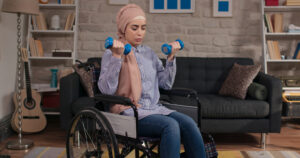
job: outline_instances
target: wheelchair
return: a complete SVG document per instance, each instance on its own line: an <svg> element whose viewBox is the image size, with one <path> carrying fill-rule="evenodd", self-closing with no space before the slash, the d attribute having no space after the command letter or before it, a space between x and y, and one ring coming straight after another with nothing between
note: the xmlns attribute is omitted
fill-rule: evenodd
<svg viewBox="0 0 300 158"><path fill-rule="evenodd" d="M99 94L93 98L99 103L97 107L92 107L86 108L77 113L73 119L67 134L66 148L67 156L69 158L80 158L84 157L91 158L124 158L129 155L135 154L135 158L154 158L159 157L159 150L160 138L152 138L139 136L137 131L138 127L138 113L136 108L129 98L118 96ZM199 108L196 106L189 106L170 103L170 100L164 99L166 100L162 100L163 105L167 107L189 115L198 123L198 114ZM197 97L196 91L188 89L175 89L171 90L161 90L160 93L170 98L170 96L178 96L192 99ZM120 104L130 106L134 112L134 117L110 113L108 111L108 107L113 104ZM184 157L184 153L182 153L180 157Z"/></svg>

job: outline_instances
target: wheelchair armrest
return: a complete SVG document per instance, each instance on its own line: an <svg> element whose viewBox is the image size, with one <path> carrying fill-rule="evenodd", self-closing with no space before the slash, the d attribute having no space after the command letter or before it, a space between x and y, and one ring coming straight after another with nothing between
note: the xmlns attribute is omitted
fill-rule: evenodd
<svg viewBox="0 0 300 158"><path fill-rule="evenodd" d="M191 106L177 105L172 102L172 99L168 98L165 103L164 103L164 99L161 100L162 103L169 108L172 109L176 110L189 116L193 118L200 128L201 126L201 104L198 95L197 91L193 89L185 88L174 88L170 90L166 90L160 89L160 93L163 95L167 95L168 97L177 96L183 97L190 98L196 101L197 106L195 107Z"/></svg>
<svg viewBox="0 0 300 158"><path fill-rule="evenodd" d="M196 97L196 98L198 97L197 92L197 91L193 89L183 88L174 88L170 90L168 90L160 89L160 93L166 95L173 95L178 96L189 97L187 98L192 97Z"/></svg>
<svg viewBox="0 0 300 158"><path fill-rule="evenodd" d="M101 94L96 94L98 95L94 96L94 98L96 101L100 101L107 102L113 104L120 104L125 105L132 106L134 105L130 99L125 97L113 95Z"/></svg>

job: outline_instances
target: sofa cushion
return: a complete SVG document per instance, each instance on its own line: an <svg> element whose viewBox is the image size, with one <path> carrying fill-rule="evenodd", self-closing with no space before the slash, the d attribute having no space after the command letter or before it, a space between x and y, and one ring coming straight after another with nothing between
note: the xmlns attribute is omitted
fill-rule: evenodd
<svg viewBox="0 0 300 158"><path fill-rule="evenodd" d="M194 89L199 93L208 94L217 94L222 84L226 78L228 74L234 63L237 63L241 65L253 65L253 60L249 58L215 58L187 57L177 57L176 59L177 71L175 81L173 87L182 87Z"/></svg>
<svg viewBox="0 0 300 158"><path fill-rule="evenodd" d="M219 95L209 94L199 94L200 103L202 108L202 117L205 118L211 118L209 119L218 118L241 118L245 119L250 118L263 118L268 116L269 114L269 106L268 102L259 100L249 99L243 100L232 97L227 97ZM197 106L197 103L195 99L178 96L170 96L162 95L161 99L170 103L174 104L178 104L190 106Z"/></svg>
<svg viewBox="0 0 300 158"><path fill-rule="evenodd" d="M208 95L202 94L204 95L199 95L200 103L201 103L202 111L203 118L241 118L245 119L250 118L263 118L268 116L269 114L269 105L266 101L254 100L249 99L243 100L232 97L228 97L217 95L212 95L206 94Z"/></svg>
<svg viewBox="0 0 300 158"><path fill-rule="evenodd" d="M245 99L248 87L252 82L255 77L258 73L261 67L261 65L240 65L236 63L235 63L231 69L219 92L220 95L229 96L235 97L241 99Z"/></svg>

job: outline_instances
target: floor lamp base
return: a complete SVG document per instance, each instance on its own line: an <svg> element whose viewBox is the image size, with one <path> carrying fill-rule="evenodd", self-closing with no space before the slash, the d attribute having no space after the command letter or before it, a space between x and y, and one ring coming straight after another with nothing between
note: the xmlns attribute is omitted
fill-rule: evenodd
<svg viewBox="0 0 300 158"><path fill-rule="evenodd" d="M31 148L33 145L33 141L28 139L22 139L21 141L17 140L15 140L9 141L6 145L8 146L5 146L9 149L18 150L25 150Z"/></svg>

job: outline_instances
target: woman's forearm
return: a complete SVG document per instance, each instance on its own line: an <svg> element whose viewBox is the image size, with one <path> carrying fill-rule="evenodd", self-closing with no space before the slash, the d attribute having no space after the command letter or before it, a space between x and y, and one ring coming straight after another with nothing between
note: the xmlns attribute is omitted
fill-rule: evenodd
<svg viewBox="0 0 300 158"><path fill-rule="evenodd" d="M107 94L114 94L116 91L118 86L119 74L121 67L122 63L122 59L114 57L111 53L107 53L107 52L102 56L101 73L98 82L98 87L102 93Z"/></svg>

